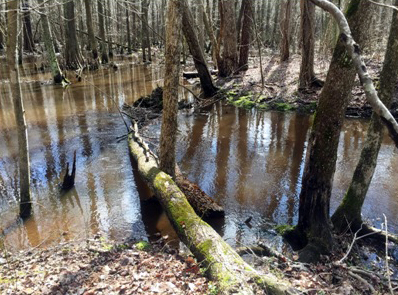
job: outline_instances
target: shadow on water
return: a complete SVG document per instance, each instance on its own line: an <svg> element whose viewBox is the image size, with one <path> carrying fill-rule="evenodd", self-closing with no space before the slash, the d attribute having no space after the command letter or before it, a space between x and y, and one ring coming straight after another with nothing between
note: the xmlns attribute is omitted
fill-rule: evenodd
<svg viewBox="0 0 398 295"><path fill-rule="evenodd" d="M8 82L0 83L0 231L4 231L5 246L12 250L49 245L55 242L88 237L98 233L117 239L158 239L157 233L168 237L172 244L179 242L159 204L152 199L149 189L137 174L137 168L128 155L128 148L125 141L118 142L117 138L126 133L126 129L116 109L115 104L131 103L141 95L148 95L158 84L162 84L160 68L127 64L119 67L118 71L103 69L87 74L81 83L74 84L67 89L37 82L49 80L49 75L37 74L24 76L22 85L28 125L32 174L33 216L23 224L15 219L18 214L17 193L18 189L16 128ZM207 114L190 114L183 111L179 116L179 137L177 149L177 160L183 172L226 209L225 218L208 221L232 246L255 243L258 238L266 238L280 245L271 227L274 223L293 224L297 221L298 200L311 121L311 117L293 113L263 112L239 109L218 103ZM379 163L364 206L363 215L377 226L383 213L387 215L391 231L398 232L398 204L397 199L398 183L390 176L398 174L398 152L386 136L379 157ZM362 120L346 120L341 135L331 208L336 208L348 186L363 144L367 122ZM66 165L77 150L77 175L74 189L60 196L59 187ZM159 136L159 125L154 124L149 131L150 138ZM252 216L251 229L244 221Z"/></svg>

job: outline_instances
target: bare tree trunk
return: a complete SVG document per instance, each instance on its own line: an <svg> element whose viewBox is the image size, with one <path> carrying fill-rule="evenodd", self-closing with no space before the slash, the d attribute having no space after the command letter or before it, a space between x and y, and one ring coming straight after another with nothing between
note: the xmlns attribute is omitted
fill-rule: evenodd
<svg viewBox="0 0 398 295"><path fill-rule="evenodd" d="M230 1L226 0L219 0L220 18L221 18L220 27L220 40L222 40L222 51L221 58L218 65L220 77L227 77L231 75L236 71L237 67L237 42L236 23L236 19L234 5L231 5Z"/></svg>
<svg viewBox="0 0 398 295"><path fill-rule="evenodd" d="M1 11L0 14L0 50L3 50L4 48L4 32L2 28L3 26L3 16ZM5 28L5 25L4 26Z"/></svg>
<svg viewBox="0 0 398 295"><path fill-rule="evenodd" d="M345 231L349 226L354 233L361 228L362 224L361 210L370 184L377 164L377 158L383 138L383 125L379 116L375 113L373 113L371 121L369 125L366 139L361 154L360 158L351 181L350 187L345 195L343 200L332 217L332 221L336 229L340 231ZM380 88L379 93L381 101L388 106L391 102L393 96L398 75L398 12L394 10L392 23L391 27L382 71L380 75ZM398 7L398 1L396 0L394 5Z"/></svg>
<svg viewBox="0 0 398 295"><path fill-rule="evenodd" d="M86 20L87 28L89 43L89 47L88 49L92 52L94 60L97 60L98 58L97 42L95 36L93 27L92 14L91 4L95 3L89 0L84 0L86 15Z"/></svg>
<svg viewBox="0 0 398 295"><path fill-rule="evenodd" d="M196 68L198 72L202 88L204 92L205 96L210 97L216 94L218 89L214 85L213 81L207 66L203 51L203 47L200 46L199 41L197 36L197 32L195 29L195 25L193 17L190 11L186 0L181 0L181 7L183 28L183 32L193 58Z"/></svg>
<svg viewBox="0 0 398 295"><path fill-rule="evenodd" d="M76 25L75 13L74 0L64 0L64 7L65 29L65 38L66 36L65 45L65 58L66 68L75 70L83 67L84 60L83 59L77 38Z"/></svg>
<svg viewBox="0 0 398 295"><path fill-rule="evenodd" d="M23 16L23 34L24 38L23 47L26 52L34 52L34 47L35 49L33 37L31 20L30 9L29 0L24 0L22 4Z"/></svg>
<svg viewBox="0 0 398 295"><path fill-rule="evenodd" d="M248 60L251 40L253 20L253 0L243 0L242 3L243 14L243 18L241 34L240 42L239 59L238 68L240 71L244 71L248 70Z"/></svg>
<svg viewBox="0 0 398 295"><path fill-rule="evenodd" d="M204 11L204 5L203 0L199 0L198 2L197 0L198 9L197 24L198 28L197 32L198 32L199 45L202 52L204 52L205 44L205 32L203 15Z"/></svg>
<svg viewBox="0 0 398 295"><path fill-rule="evenodd" d="M52 32L51 32L47 15L47 12L44 6L43 0L37 0L40 8L39 9L41 13L40 15L41 19L41 27L42 25L44 43L50 66L53 78L54 84L58 84L62 83L65 79L60 69L53 44Z"/></svg>
<svg viewBox="0 0 398 295"><path fill-rule="evenodd" d="M110 60L113 60L113 37L112 39L113 31L113 27L111 22L112 14L111 16L111 11L110 0L105 0L106 2L106 9L104 5L104 11L106 18L106 30L108 45L108 55Z"/></svg>
<svg viewBox="0 0 398 295"><path fill-rule="evenodd" d="M304 261L313 261L319 259L320 254L330 252L334 244L331 228L331 222L329 212L332 183L336 165L338 142L347 104L349 99L356 75L352 60L348 58L343 42L339 42L336 46L324 87L319 97L319 102L311 133L309 140L299 205L299 221L294 231L287 234L287 238L294 241L298 249L303 248L300 253L300 259ZM356 40L361 42L367 31L367 21L369 14L369 2L365 0L351 0L348 11L347 17Z"/></svg>
<svg viewBox="0 0 398 295"><path fill-rule="evenodd" d="M289 39L290 35L289 34L290 22L291 6L291 2L293 1L287 0L283 6L283 16L281 20L281 34L282 32L281 44L280 49L281 47L281 54L280 58L281 62L286 61L289 59Z"/></svg>
<svg viewBox="0 0 398 295"><path fill-rule="evenodd" d="M19 4L19 0L11 0L7 2L7 20L8 24L7 53L7 60L9 77L13 99L14 109L18 133L18 158L20 198L20 212L19 214L21 218L27 218L31 213L32 204L31 203L30 180L30 168L28 143L27 128L23 103L22 94L19 81L19 70L17 62L18 25L19 21L18 12Z"/></svg>
<svg viewBox="0 0 398 295"><path fill-rule="evenodd" d="M163 108L162 123L160 141L160 169L175 178L175 153L177 133L178 92L180 64L181 40L181 29L182 25L180 9L181 2L178 0L169 0L167 11L166 36L165 53L165 73L163 99Z"/></svg>
<svg viewBox="0 0 398 295"><path fill-rule="evenodd" d="M130 55L132 51L132 45L131 38L130 27L129 10L129 8L127 8L126 11L126 20L127 36L128 52Z"/></svg>
<svg viewBox="0 0 398 295"><path fill-rule="evenodd" d="M315 29L315 5L309 1L305 0L300 0L301 18L301 26L302 52L302 57L299 80L299 89L305 89L311 87L313 81L315 77L314 68L314 55L315 35L314 37Z"/></svg>
<svg viewBox="0 0 398 295"><path fill-rule="evenodd" d="M103 0L99 0L97 1L98 7L98 14L99 32L99 36L101 40L100 42L101 60L102 64L107 64L109 61L108 53L106 48L105 41L105 28L104 15L104 11Z"/></svg>

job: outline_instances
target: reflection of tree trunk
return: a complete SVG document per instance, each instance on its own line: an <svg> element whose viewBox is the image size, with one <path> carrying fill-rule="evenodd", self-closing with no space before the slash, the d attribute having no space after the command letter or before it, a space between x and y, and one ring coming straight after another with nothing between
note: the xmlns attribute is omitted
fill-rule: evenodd
<svg viewBox="0 0 398 295"><path fill-rule="evenodd" d="M20 216L24 218L28 217L31 213L32 204L31 203L30 180L30 169L27 128L21 89L19 79L19 68L17 64L17 52L18 30L19 19L18 14L19 0L13 0L7 2L8 41L7 52L7 60L9 77L14 106L15 115L18 133L18 155L19 175L20 197Z"/></svg>

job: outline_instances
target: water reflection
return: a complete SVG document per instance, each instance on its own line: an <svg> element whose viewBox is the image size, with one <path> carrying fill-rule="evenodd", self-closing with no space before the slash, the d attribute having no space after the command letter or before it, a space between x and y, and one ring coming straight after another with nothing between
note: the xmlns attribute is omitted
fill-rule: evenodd
<svg viewBox="0 0 398 295"><path fill-rule="evenodd" d="M0 116L0 231L6 231L5 244L10 250L49 244L58 241L87 237L98 231L119 240L128 236L145 239L146 234L140 211L140 202L125 141L117 143L117 137L126 133L126 128L116 110L115 104L119 107L125 102L132 103L137 97L147 94L159 83L160 71L151 67L127 65L116 71L112 69L103 69L86 75L81 83L74 84L66 90L61 87L36 82L32 80L44 81L49 79L48 75L25 76L22 85L28 126L31 161L33 201L33 217L22 224L16 221L18 209L15 197L18 189L16 174L16 160L17 154L16 129L8 82L1 83ZM75 149L77 153L77 175L75 189L62 195L59 189L59 185L65 172L66 162L71 162Z"/></svg>
<svg viewBox="0 0 398 295"><path fill-rule="evenodd" d="M226 208L226 215L221 232L230 243L236 245L253 243L258 237L270 238L272 233L265 231L270 221L285 224L296 224L298 216L298 202L307 144L307 140L312 120L309 116L289 113L247 111L219 104L208 114L199 114L180 123L181 137L178 157L182 169L192 181L196 182L210 195L219 201ZM396 200L397 184L391 179L398 171L397 151L390 140L386 137L379 158L378 167L364 206L363 214L365 218L370 219L377 225L377 220L384 212L389 219L390 230L398 232L398 222L395 217L398 212L398 204ZM350 179L358 159L365 135L367 124L365 120L346 120L341 135L339 150L339 160L337 164L332 201L332 211L336 208L349 184ZM253 229L248 227L243 223L249 216L253 217Z"/></svg>
<svg viewBox="0 0 398 295"><path fill-rule="evenodd" d="M99 232L120 240L127 237L144 239L155 232L168 235L170 240L175 240L176 236L160 207L150 199L150 191L138 176L136 169L132 169L125 141L118 143L117 137L126 133L126 128L119 115L116 106L132 102L141 95L148 95L161 81L162 71L153 67L126 65L117 70L103 69L86 75L82 82L73 85L67 89L33 81L50 79L49 75L37 74L24 77L23 90L29 132L33 193L33 217L21 225L16 219L18 208L15 197L18 189L16 160L17 154L16 130L12 101L9 95L9 83L0 83L0 231L5 231L5 244L10 250L49 244L53 242L86 237ZM179 141L177 149L177 159L183 172L226 209L226 218L209 221L231 245L251 244L259 237L274 238L273 232L269 230L269 222L294 224L297 220L298 201L311 118L301 114L248 111L217 103L209 113L192 115L182 112L179 116ZM378 166L365 203L363 213L365 218L376 219L385 213L389 220L390 230L398 232L398 204L397 200L398 182L392 178L398 171L398 152L386 136L379 157ZM335 209L348 186L363 144L367 123L362 120L346 120L341 135L331 208ZM66 163L71 162L74 150L77 150L77 176L75 189L64 194L60 194L59 185L65 171ZM159 125L152 125L150 138L159 134ZM251 229L244 222L248 217L253 217Z"/></svg>

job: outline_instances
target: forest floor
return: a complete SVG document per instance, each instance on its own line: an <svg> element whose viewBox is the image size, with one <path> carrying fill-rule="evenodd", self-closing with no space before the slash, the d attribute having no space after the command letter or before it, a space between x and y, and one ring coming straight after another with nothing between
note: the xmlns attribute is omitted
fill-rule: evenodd
<svg viewBox="0 0 398 295"><path fill-rule="evenodd" d="M163 294L218 294L217 289L205 276L205 270L189 255L178 251L168 246L162 238L151 244L144 242L119 244L97 236L82 242L74 242L62 243L52 248L44 249L39 248L12 253L4 251L0 254L0 294ZM296 261L296 257L262 257L252 254L245 254L244 258L261 272L273 274L288 281L299 290L306 294L390 294L386 273L382 271L383 258L370 258L376 249L364 245L358 241L347 259L341 263L337 263L337 257L324 257L323 262L316 265L303 264ZM340 240L342 248L349 247L349 239ZM369 263L359 266L358 261L364 259L368 254ZM396 289L398 281L396 275L391 280L392 287Z"/></svg>
<svg viewBox="0 0 398 295"><path fill-rule="evenodd" d="M224 79L216 79L216 84L225 90L227 101L239 107L243 107L249 109L254 107L263 110L294 111L307 113L311 113L315 111L319 95L321 91L322 87L316 87L300 91L298 91L301 56L296 54L290 57L289 61L284 62L280 62L278 55L272 54L268 54L263 57L262 63L264 83L262 86L260 66L260 62L258 57L251 57L249 61L249 70L231 77ZM362 118L371 117L372 109L366 100L365 93L357 78L346 112L346 116ZM376 57L370 57L364 60L368 67L368 71L374 82L376 89L378 85L378 82L383 60ZM325 81L330 61L329 59L317 59L315 65L315 69L316 77L322 81ZM393 115L398 119L398 92L396 92L390 109ZM194 70L193 65L188 65L184 68L188 70Z"/></svg>

